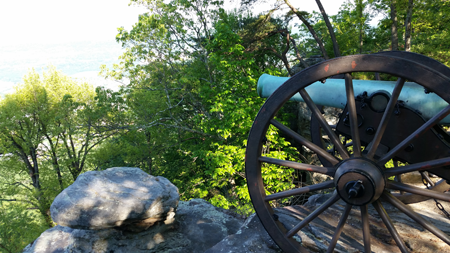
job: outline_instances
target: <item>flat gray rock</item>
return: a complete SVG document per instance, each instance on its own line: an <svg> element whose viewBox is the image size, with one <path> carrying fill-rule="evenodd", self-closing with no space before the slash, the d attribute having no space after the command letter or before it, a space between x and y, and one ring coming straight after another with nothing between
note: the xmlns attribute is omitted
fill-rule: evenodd
<svg viewBox="0 0 450 253"><path fill-rule="evenodd" d="M450 246L426 230L399 210L387 203L383 202L384 207L391 219L398 232L408 248L413 252L431 253L442 252L450 252ZM311 252L326 252L345 207L345 203L341 200L330 207L310 223L297 233L296 238L306 248ZM362 233L361 214L359 208L353 208L347 220L334 252L349 253L364 252ZM392 237L386 228L379 215L370 204L368 207L370 224L371 242L371 248L372 252L388 253L401 252ZM279 220L284 224L287 229L291 229L324 202L330 196L318 194L311 197L305 205L301 206L294 206L275 209L275 213L279 216ZM426 201L409 205L412 209L445 233L450 235L450 222L435 206L434 200L431 199ZM450 203L442 203L448 211L450 208Z"/></svg>
<svg viewBox="0 0 450 253"><path fill-rule="evenodd" d="M23 253L67 253L106 252L123 253L138 252L147 253L166 252L175 253L204 252L218 243L225 237L236 233L242 225L244 221L243 219L234 215L229 211L215 207L206 201L201 199L195 199L185 202L181 201L176 214L175 219L172 223L158 223L144 231L136 233L120 230L115 228L96 230L75 229L59 225L46 231L36 240L24 249Z"/></svg>
<svg viewBox="0 0 450 253"><path fill-rule="evenodd" d="M230 235L204 253L245 253L249 252L266 253L282 252L274 243L264 229L257 216L253 213L235 235ZM450 246L423 228L403 213L387 203L382 202L400 235L410 251L426 253L450 252ZM300 243L310 252L327 252L328 246L333 236L345 206L344 201L338 201L297 233L294 237ZM343 253L360 253L365 251L362 239L361 216L359 208L353 208L350 214L334 252ZM317 194L309 198L308 202L301 206L293 206L273 209L275 213L286 228L290 229L297 225L327 199L329 195ZM387 253L400 252L392 237L386 228L377 212L369 205L369 214L372 252ZM409 205L412 209L446 234L450 234L450 222L436 206L434 200L430 199L426 201ZM450 210L450 203L441 201L446 210Z"/></svg>
<svg viewBox="0 0 450 253"><path fill-rule="evenodd" d="M247 219L240 229L234 234L230 235L226 237L212 248L208 249L205 253L246 253L250 252L259 253L279 253L283 252L274 242L264 228L261 223L257 215L255 213L250 216Z"/></svg>
<svg viewBox="0 0 450 253"><path fill-rule="evenodd" d="M144 230L158 222L173 219L179 200L178 189L170 181L163 177L154 177L137 168L117 167L101 171L91 171L81 174L73 184L61 192L55 199L50 208L52 218L58 225L80 229L104 229L118 227L122 229L136 232Z"/></svg>
<svg viewBox="0 0 450 253"><path fill-rule="evenodd" d="M178 232L184 235L184 238L188 239L191 243L185 249L180 251L180 253L193 252L204 252L218 243L224 238L237 232L244 222L244 219L235 216L233 212L220 208L214 206L208 202L202 199L193 199L187 202L180 202L179 208L177 212L176 219L180 225Z"/></svg>

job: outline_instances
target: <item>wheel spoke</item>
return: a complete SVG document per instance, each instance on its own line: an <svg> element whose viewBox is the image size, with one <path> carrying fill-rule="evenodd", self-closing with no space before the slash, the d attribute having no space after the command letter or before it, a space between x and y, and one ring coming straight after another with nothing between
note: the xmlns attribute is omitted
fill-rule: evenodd
<svg viewBox="0 0 450 253"><path fill-rule="evenodd" d="M340 197L338 195L336 190L335 190L332 196L325 202L315 210L306 217L298 224L293 228L287 232L286 237L291 237L294 235L306 225L313 220L323 212L337 201L338 201Z"/></svg>
<svg viewBox="0 0 450 253"><path fill-rule="evenodd" d="M425 196L430 198L439 199L445 201L450 202L450 195L448 194L421 188L401 183L395 182L387 182L386 187L386 188L390 189L403 191L419 195Z"/></svg>
<svg viewBox="0 0 450 253"><path fill-rule="evenodd" d="M344 226L350 212L352 208L352 205L348 204L347 204L344 211L341 216L340 220L337 226L332 239L327 250L327 253L331 253L333 252Z"/></svg>
<svg viewBox="0 0 450 253"><path fill-rule="evenodd" d="M298 188L291 190L275 193L265 197L265 202L277 199L289 197L310 192L332 188L334 187L334 181L330 180L322 183L306 186L299 188Z"/></svg>
<svg viewBox="0 0 450 253"><path fill-rule="evenodd" d="M372 203L372 204L380 216L383 221L383 222L395 241L398 247L401 251L403 253L407 253L409 252L404 242L401 238L391 220L386 211L379 200L376 201Z"/></svg>
<svg viewBox="0 0 450 253"><path fill-rule="evenodd" d="M445 166L449 166L450 164L450 157L446 157L446 158L437 159L435 160L418 163L413 164L405 166L392 168L385 171L385 176L388 177L401 174L415 171L419 171L428 170Z"/></svg>
<svg viewBox="0 0 450 253"><path fill-rule="evenodd" d="M339 162L335 157L331 155L325 150L308 140L289 128L285 126L279 122L273 119L269 122L273 125L279 129L299 143L314 151L317 155L319 155L323 157L327 160L333 165L337 164Z"/></svg>
<svg viewBox="0 0 450 253"><path fill-rule="evenodd" d="M284 160L266 157L261 157L260 156L259 161L278 165L300 170L319 173L334 177L335 171L336 170L332 167L324 167L307 164Z"/></svg>
<svg viewBox="0 0 450 253"><path fill-rule="evenodd" d="M435 125L438 123L450 113L450 105L447 106L447 107L442 110L437 114L429 120L413 133L410 135L386 154L377 162L378 164L383 165L393 157L399 151L404 149L408 145L415 139L419 138L421 135L429 130Z"/></svg>
<svg viewBox="0 0 450 253"><path fill-rule="evenodd" d="M349 156L347 151L341 143L338 137L325 119L317 106L312 100L311 98L305 89L301 89L299 92L305 102L311 111L313 116L318 120L322 128L326 133L338 151L344 160L349 158Z"/></svg>
<svg viewBox="0 0 450 253"><path fill-rule="evenodd" d="M442 240L446 243L450 245L450 239L446 234L429 222L416 213L409 207L404 204L390 193L386 191L383 195L383 198L398 209L404 213L416 222L429 231Z"/></svg>
<svg viewBox="0 0 450 253"><path fill-rule="evenodd" d="M430 198L422 195L418 195L410 193L406 193L402 195L394 194L393 194L395 197L405 204L409 204L416 203L427 200ZM445 180L441 180L434 186L429 189L435 192L441 192L441 193L449 189L450 185L447 184Z"/></svg>
<svg viewBox="0 0 450 253"><path fill-rule="evenodd" d="M358 123L356 108L356 104L355 99L352 79L351 75L347 73L346 75L345 73L345 82L347 101L347 108L349 115L350 123L350 127L353 145L353 156L356 157L361 157L361 148Z"/></svg>
<svg viewBox="0 0 450 253"><path fill-rule="evenodd" d="M399 78L396 83L390 99L380 122L374 138L373 138L371 147L366 156L367 158L372 159L376 152L386 128L390 118L393 113L396 104L401 91L405 82L405 78Z"/></svg>
<svg viewBox="0 0 450 253"><path fill-rule="evenodd" d="M425 172L423 172L421 171L420 173L422 177L422 181L423 183L428 185L429 183L432 188L435 184L431 179L429 176L429 173Z"/></svg>
<svg viewBox="0 0 450 253"><path fill-rule="evenodd" d="M364 248L365 252L371 252L370 232L370 228L368 210L367 205L364 205L360 207L361 212L362 224L363 236Z"/></svg>
<svg viewBox="0 0 450 253"><path fill-rule="evenodd" d="M401 183L402 183L402 178L401 176L403 175L397 175L394 177L394 181ZM393 162L394 168L398 168L398 160L393 160ZM400 191L400 194L403 195L404 193L404 191Z"/></svg>

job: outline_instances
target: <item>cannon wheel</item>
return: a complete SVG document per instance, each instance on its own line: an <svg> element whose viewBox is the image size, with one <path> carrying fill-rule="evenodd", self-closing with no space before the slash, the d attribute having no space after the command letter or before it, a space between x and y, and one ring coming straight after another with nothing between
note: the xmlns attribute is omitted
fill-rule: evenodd
<svg viewBox="0 0 450 253"><path fill-rule="evenodd" d="M294 237L299 231L341 198L348 204L329 244L328 252L333 252L351 208L361 208L362 230L365 252L371 252L368 212L368 205L372 204L378 212L400 250L405 253L409 251L394 227L380 200L390 203L450 246L450 238L444 233L429 222L407 207L403 203L390 193L390 190L399 190L399 186L405 192L449 202L448 194L387 182L387 177L413 171L442 167L450 162L450 158L437 159L418 164L413 164L397 168L386 169L385 165L397 152L408 146L410 142L424 133L450 113L450 105L434 116L398 145L380 158L375 158L374 153L385 131L389 117L392 113L405 80L415 82L438 95L448 103L450 102L450 94L447 90L450 83L450 77L413 60L416 54L411 54L409 58L386 54L376 54L372 55L358 55L336 58L317 64L298 73L287 81L268 98L255 119L248 138L246 154L246 178L251 199L257 214L266 230L284 252L309 252L297 242ZM374 72L385 73L399 77L378 129L375 134L373 146L366 153L362 153L357 128L357 120L351 72ZM325 79L336 74L345 74L346 93L354 153L350 154L324 119L318 107L314 104L305 88L317 81ZM324 129L331 138L339 153L339 157L331 155L325 150L277 121L277 112L295 93L299 92ZM274 159L262 156L263 141L270 125L328 161L328 166L317 166ZM262 175L261 166L267 163L295 169L323 174L335 179L314 185L267 195ZM278 219L270 203L278 199L321 190L334 191L328 200L288 231Z"/></svg>
<svg viewBox="0 0 450 253"><path fill-rule="evenodd" d="M420 54L412 53L404 51L386 51L375 54L378 55L383 55L393 57L401 58L419 63L440 73L444 75L448 78L450 78L450 68L437 61L433 59ZM311 139L313 143L324 149L324 143L322 137L322 128L319 121L316 117L311 117L311 122L310 126L311 130ZM392 194L405 204L411 204L421 202L430 199L429 197L425 196L418 195L410 193L403 193L401 194L395 193ZM435 191L439 192L443 192L450 189L450 186L445 179L441 179L437 182L433 183L429 189ZM332 166L327 160L320 156L318 158L324 166ZM398 177L401 183L401 175L398 175Z"/></svg>

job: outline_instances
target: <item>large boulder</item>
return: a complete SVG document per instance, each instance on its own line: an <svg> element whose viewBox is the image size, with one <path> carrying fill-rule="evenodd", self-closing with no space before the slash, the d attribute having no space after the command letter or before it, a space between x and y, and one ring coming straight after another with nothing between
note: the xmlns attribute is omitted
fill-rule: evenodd
<svg viewBox="0 0 450 253"><path fill-rule="evenodd" d="M78 229L97 229L118 228L135 232L144 230L158 222L163 221L170 223L175 214L179 199L178 189L170 181L163 177L154 177L137 168L117 167L101 171L90 171L80 175L75 182L56 197L50 208L53 221L62 226Z"/></svg>
<svg viewBox="0 0 450 253"><path fill-rule="evenodd" d="M180 201L177 211L176 218L172 223L158 223L144 231L136 233L113 228L96 230L82 229L75 229L59 225L46 231L35 241L24 249L23 253L48 253L61 252L81 253L90 252L97 253L112 252L116 253L145 252L151 253L156 252L184 253L189 252L204 252L218 243L224 238L237 232L243 223L244 219L226 210L215 207L206 201L201 199L194 199L186 202Z"/></svg>

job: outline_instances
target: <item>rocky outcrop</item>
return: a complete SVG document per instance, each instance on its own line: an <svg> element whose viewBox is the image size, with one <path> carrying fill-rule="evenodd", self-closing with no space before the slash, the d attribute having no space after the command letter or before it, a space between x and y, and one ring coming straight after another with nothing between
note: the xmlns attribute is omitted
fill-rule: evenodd
<svg viewBox="0 0 450 253"><path fill-rule="evenodd" d="M80 175L74 183L57 196L51 206L51 213L53 220L59 225L46 231L34 242L25 248L23 252L116 252L203 252L212 247L226 237L237 232L245 220L228 211L214 206L202 199L196 199L186 202L179 202L178 189L165 178L151 176L137 168L111 168L104 171L91 171Z"/></svg>
<svg viewBox="0 0 450 253"><path fill-rule="evenodd" d="M283 252L274 242L269 235L265 230L256 214L253 214L247 218L245 222L239 230L234 234L228 236L208 250L204 253L246 253L250 252L257 253L272 253Z"/></svg>
<svg viewBox="0 0 450 253"><path fill-rule="evenodd" d="M173 185L166 178L150 176L136 168L113 168L103 172L86 173L79 177L72 187L67 188L55 201L52 206L52 217L66 225L59 225L46 231L35 241L24 249L24 252L48 253L59 252L106 252L110 253L141 252L168 252L245 253L249 252L266 253L282 252L266 232L255 213L245 220L231 211L215 207L203 199L194 199L186 202L180 201L177 206L178 196ZM294 238L311 252L326 252L331 239L345 207L345 202L338 201L296 234ZM414 252L450 252L450 246L436 237L398 210L387 203L383 203L398 232L409 249ZM353 207L334 252L363 252L361 221L359 208ZM310 197L305 205L280 208L273 210L288 230L296 225L326 200L328 195L319 194ZM371 243L373 252L400 252L377 212L369 204ZM421 215L446 234L450 234L450 223L436 208L434 199L410 205L413 210ZM450 210L450 202L442 203L446 210ZM147 222L151 217L156 220ZM109 210L111 215L104 210Z"/></svg>
<svg viewBox="0 0 450 253"><path fill-rule="evenodd" d="M138 233L123 230L116 228L91 230L87 229L75 229L59 225L44 232L36 241L25 248L24 252L46 253L55 252L62 252L80 253L91 252L96 253L111 252L118 253L141 252L169 252L173 253L200 252L204 252L218 243L227 236L236 233L244 222L243 218L233 216L229 211L214 206L202 199L194 199L186 202L180 201L175 220L171 223L160 222L150 227L146 230Z"/></svg>
<svg viewBox="0 0 450 253"><path fill-rule="evenodd" d="M243 253L248 252L281 252L273 242L263 228L256 216L252 215L235 235L229 236L209 250L208 253L223 252ZM450 246L433 235L411 219L406 215L387 203L382 203L388 213L398 232L411 252L431 253L442 252L450 252ZM294 236L309 252L326 252L345 207L344 201L338 201ZM362 238L361 217L359 208L354 207L350 213L343 231L334 252L348 253L365 252ZM400 252L377 212L369 205L369 214L371 238L371 252L384 253ZM310 197L307 203L302 206L294 206L275 209L275 213L287 229L292 228L296 225L325 201L330 196L319 194ZM409 205L413 210L421 215L446 234L450 234L450 221L436 208L435 201L431 199L423 202ZM443 203L447 210L450 210L450 203Z"/></svg>
<svg viewBox="0 0 450 253"><path fill-rule="evenodd" d="M157 222L166 220L170 223L175 214L179 199L178 189L170 181L163 177L154 177L137 168L111 168L103 171L90 171L80 175L75 182L56 197L50 208L53 221L62 226L78 229L96 229L119 228L123 230L143 231Z"/></svg>

